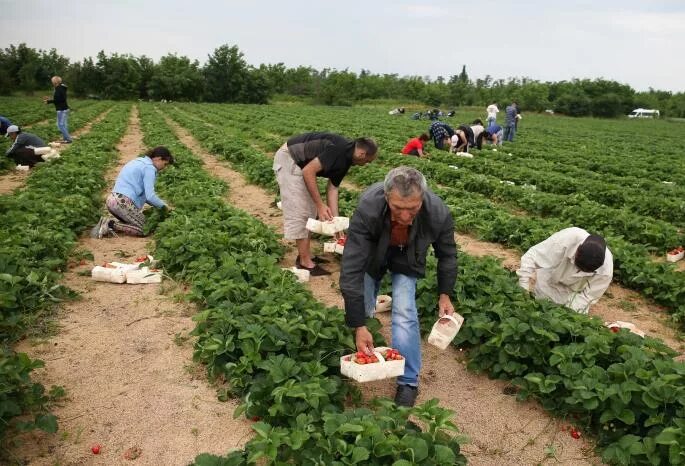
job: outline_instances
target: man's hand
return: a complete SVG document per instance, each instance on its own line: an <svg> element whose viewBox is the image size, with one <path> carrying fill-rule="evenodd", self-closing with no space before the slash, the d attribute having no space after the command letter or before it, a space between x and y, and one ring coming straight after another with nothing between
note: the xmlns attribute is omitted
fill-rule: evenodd
<svg viewBox="0 0 685 466"><path fill-rule="evenodd" d="M318 217L320 221L328 221L333 220L333 217L331 209L325 204L321 203L317 208L318 213Z"/></svg>
<svg viewBox="0 0 685 466"><path fill-rule="evenodd" d="M454 315L455 310L451 302L450 297L446 294L440 294L439 299L439 304L438 302L439 307L438 312L439 310L439 317L443 317L445 315Z"/></svg>
<svg viewBox="0 0 685 466"><path fill-rule="evenodd" d="M362 352L368 355L372 355L374 349L373 342L373 338L366 326L362 326L355 329L355 340L357 351Z"/></svg>

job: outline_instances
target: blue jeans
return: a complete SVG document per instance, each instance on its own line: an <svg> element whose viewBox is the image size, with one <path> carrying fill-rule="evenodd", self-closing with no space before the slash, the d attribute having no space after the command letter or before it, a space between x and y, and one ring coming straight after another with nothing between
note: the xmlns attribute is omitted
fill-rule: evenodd
<svg viewBox="0 0 685 466"><path fill-rule="evenodd" d="M414 386L418 386L418 377L421 366L421 350L420 329L415 297L417 278L397 273L392 273L392 344L405 358L405 373L397 378L397 383ZM375 309L376 299L380 285L380 281L375 281L370 275L366 274L364 284L365 309L367 317L372 317Z"/></svg>
<svg viewBox="0 0 685 466"><path fill-rule="evenodd" d="M57 110L57 126L62 135L63 139L70 142L72 141L71 137L68 131L68 116L69 110Z"/></svg>
<svg viewBox="0 0 685 466"><path fill-rule="evenodd" d="M486 122L486 130L491 126L495 124L496 124L496 117L487 117Z"/></svg>
<svg viewBox="0 0 685 466"><path fill-rule="evenodd" d="M516 129L515 124L508 124L504 129L504 140L506 141L513 142L516 131Z"/></svg>

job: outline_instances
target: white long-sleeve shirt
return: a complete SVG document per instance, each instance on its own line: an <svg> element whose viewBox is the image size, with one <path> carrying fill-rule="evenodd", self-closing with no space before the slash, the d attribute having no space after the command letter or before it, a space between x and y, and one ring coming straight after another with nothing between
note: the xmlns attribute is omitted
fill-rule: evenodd
<svg viewBox="0 0 685 466"><path fill-rule="evenodd" d="M494 104L490 104L486 109L488 119L489 118L496 118L499 111L498 107Z"/></svg>
<svg viewBox="0 0 685 466"><path fill-rule="evenodd" d="M570 227L562 230L552 235L544 241L532 247L522 256L520 267L517 271L520 286L528 291L531 278L536 271L535 297L549 299L556 303L570 308L580 313L587 314L590 306L599 300L611 283L613 272L613 257L608 247L606 251L604 264L592 273L583 272L578 269L574 262L576 251L589 235L588 231L575 227Z"/></svg>

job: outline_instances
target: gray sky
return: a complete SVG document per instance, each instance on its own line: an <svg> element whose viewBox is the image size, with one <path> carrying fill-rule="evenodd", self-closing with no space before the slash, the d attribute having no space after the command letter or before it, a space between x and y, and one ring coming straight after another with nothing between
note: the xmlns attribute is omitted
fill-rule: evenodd
<svg viewBox="0 0 685 466"><path fill-rule="evenodd" d="M289 66L344 69L357 72L363 68L375 73L447 77L459 73L465 63L470 78L528 77L542 81L600 77L626 83L638 90L656 89L682 92L685 88L685 0L581 0L575 1L533 0L470 2L455 0L378 0L310 1L266 0L262 1L94 0L0 0L0 48L23 42L34 48L54 49L75 61L104 51L148 56L156 60L169 52L206 62L207 55L222 44L237 45L251 65L282 62Z"/></svg>

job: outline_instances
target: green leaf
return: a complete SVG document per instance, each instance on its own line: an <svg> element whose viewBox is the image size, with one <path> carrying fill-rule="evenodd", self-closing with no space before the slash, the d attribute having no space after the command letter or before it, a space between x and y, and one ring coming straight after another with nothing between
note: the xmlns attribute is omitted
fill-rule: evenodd
<svg viewBox="0 0 685 466"><path fill-rule="evenodd" d="M351 459L354 465L355 464L364 461L366 461L370 456L369 451L367 448L359 447L354 447Z"/></svg>
<svg viewBox="0 0 685 466"><path fill-rule="evenodd" d="M440 464L450 465L455 463L456 457L455 453L449 447L442 445L437 444L434 445L435 453L434 457L436 462Z"/></svg>
<svg viewBox="0 0 685 466"><path fill-rule="evenodd" d="M53 433L57 432L58 428L57 420L56 416L49 414L44 414L36 416L35 423L38 428L44 431L49 433Z"/></svg>

